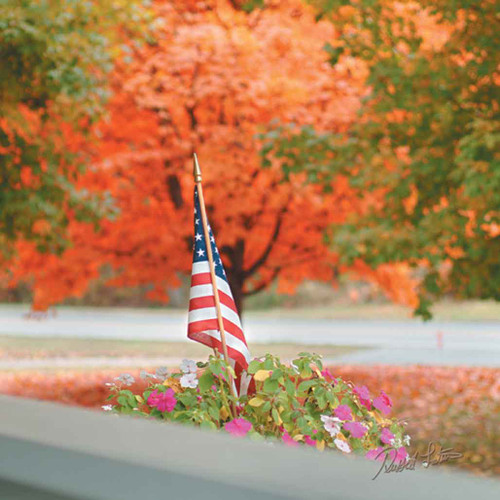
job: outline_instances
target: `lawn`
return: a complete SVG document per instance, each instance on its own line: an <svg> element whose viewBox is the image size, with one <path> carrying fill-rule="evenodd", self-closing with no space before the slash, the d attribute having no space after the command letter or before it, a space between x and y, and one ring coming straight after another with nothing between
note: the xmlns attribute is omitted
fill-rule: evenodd
<svg viewBox="0 0 500 500"><path fill-rule="evenodd" d="M174 342L127 340L44 337L40 338L2 335L0 339L0 361L5 360L24 359L75 358L89 357L116 358L168 358L177 359L181 358L200 359L205 359L210 351L204 346L198 343L187 340L183 342ZM360 349L359 347L324 345L308 345L300 346L290 343L274 343L270 344L253 344L249 346L252 353L255 357L259 357L268 352L272 352L285 359L289 359L296 355L298 350L315 352L322 355L326 359L331 359Z"/></svg>

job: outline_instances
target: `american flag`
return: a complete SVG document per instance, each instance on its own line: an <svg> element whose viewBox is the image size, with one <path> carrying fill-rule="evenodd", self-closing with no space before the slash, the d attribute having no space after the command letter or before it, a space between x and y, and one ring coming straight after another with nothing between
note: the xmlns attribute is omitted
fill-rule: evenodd
<svg viewBox="0 0 500 500"><path fill-rule="evenodd" d="M195 187L194 206L194 245L188 322L188 338L200 342L223 353L221 338L218 323L206 244L197 187ZM215 240L209 224L208 229L213 258L218 292L225 334L228 355L237 375L236 387L240 395L245 394L248 388L249 378L245 373L250 359L250 355L237 310Z"/></svg>

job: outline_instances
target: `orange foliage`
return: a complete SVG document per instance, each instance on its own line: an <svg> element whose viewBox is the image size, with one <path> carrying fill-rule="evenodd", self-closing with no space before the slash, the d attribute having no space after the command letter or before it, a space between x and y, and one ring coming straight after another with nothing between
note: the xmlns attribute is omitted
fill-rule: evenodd
<svg viewBox="0 0 500 500"><path fill-rule="evenodd" d="M247 14L228 1L175 2L164 0L155 2L159 30L156 43L138 47L130 42L130 56L118 61L111 80L114 94L108 106L109 116L95 127L96 141L88 147L95 161L78 183L79 187L111 194L120 212L115 220L104 220L97 232L92 226L72 221L69 230L74 246L59 257L37 254L32 245L20 243L18 257L12 265L12 284L33 275L35 308L45 308L69 296L82 295L103 264L111 265L117 275L109 284L119 286L154 284L150 298L167 301L166 288L180 285L177 273L190 272L192 227L192 153L196 150L201 162L209 214L237 304L243 296L261 290L277 278L280 290L291 292L305 278L333 281L339 272L352 271L379 284L395 301L414 303L413 285L402 266L372 270L362 263L349 270L338 268L338 256L329 250L322 239L328 226L342 223L351 212L363 209L343 178L332 183L333 193L324 195L297 176L287 183L281 182L279 164L263 171L259 155L259 141L255 136L272 120L315 126L316 130L345 131L354 120L364 88L365 66L348 58L332 68L322 47L336 35L330 22L315 22L313 9L298 0L276 2L266 9Z"/></svg>

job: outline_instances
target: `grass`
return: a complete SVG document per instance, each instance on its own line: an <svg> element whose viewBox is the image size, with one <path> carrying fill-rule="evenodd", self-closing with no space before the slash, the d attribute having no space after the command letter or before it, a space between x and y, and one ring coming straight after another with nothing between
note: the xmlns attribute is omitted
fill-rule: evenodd
<svg viewBox="0 0 500 500"><path fill-rule="evenodd" d="M207 347L191 341L181 342L169 342L153 341L67 338L39 338L2 335L0 339L0 360L25 359L100 357L115 358L119 357L184 358L204 359L211 352ZM313 351L327 358L334 358L355 351L359 347L323 345L297 345L290 343L274 343L270 344L251 344L249 348L253 356L259 357L270 351L279 356L286 359L292 358L302 351Z"/></svg>
<svg viewBox="0 0 500 500"><path fill-rule="evenodd" d="M303 308L305 307L287 308L282 307L259 310L250 310L246 313L251 317L273 317L329 319L380 320L402 320L412 318L412 310L406 307L388 303L362 303L358 304L332 303L331 305ZM471 301L459 302L443 301L435 304L432 309L434 321L500 321L500 302L488 301Z"/></svg>

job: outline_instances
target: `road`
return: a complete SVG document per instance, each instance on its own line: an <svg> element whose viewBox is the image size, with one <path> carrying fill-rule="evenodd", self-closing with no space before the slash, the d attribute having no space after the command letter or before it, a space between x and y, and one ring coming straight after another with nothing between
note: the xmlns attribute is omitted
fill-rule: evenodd
<svg viewBox="0 0 500 500"><path fill-rule="evenodd" d="M335 359L335 363L372 364L420 364L454 366L462 365L500 367L500 321L451 322L435 322L423 323L417 320L398 321L372 320L305 320L282 317L271 318L253 313L246 316L244 326L249 343L291 342L300 344L365 346L373 349L355 352ZM56 316L40 320L24 318L28 307L12 306L1 306L0 311L0 334L26 336L133 339L164 341L186 341L186 314L168 310L122 309L60 308Z"/></svg>

